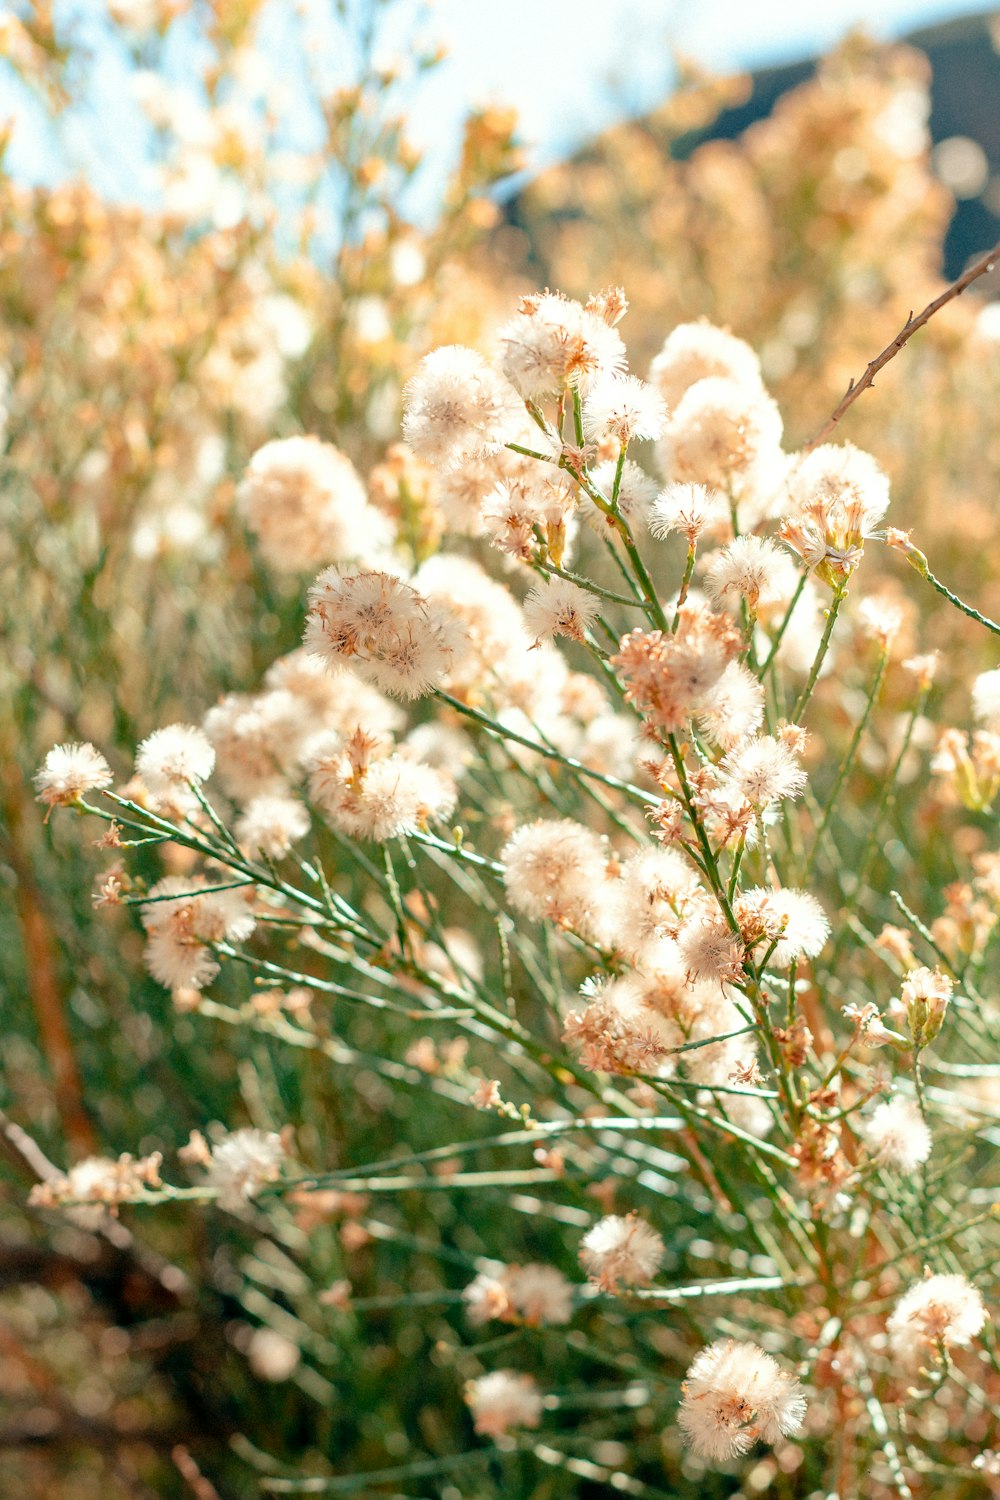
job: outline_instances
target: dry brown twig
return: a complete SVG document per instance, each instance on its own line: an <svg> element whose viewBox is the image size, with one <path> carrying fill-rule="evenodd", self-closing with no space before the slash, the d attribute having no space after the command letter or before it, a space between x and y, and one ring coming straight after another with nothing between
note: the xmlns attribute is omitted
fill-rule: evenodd
<svg viewBox="0 0 1000 1500"><path fill-rule="evenodd" d="M972 263L964 272L916 316L911 312L906 322L893 340L869 364L859 380L852 380L838 405L822 427L804 446L803 452L810 452L830 436L846 412L863 391L873 386L876 375L899 353L913 335L947 304L962 294L973 282L991 271L1000 258L1000 242Z"/></svg>

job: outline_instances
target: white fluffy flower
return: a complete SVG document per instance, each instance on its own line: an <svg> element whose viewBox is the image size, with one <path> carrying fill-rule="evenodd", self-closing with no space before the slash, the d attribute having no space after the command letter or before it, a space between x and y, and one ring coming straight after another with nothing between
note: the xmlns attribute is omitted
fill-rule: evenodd
<svg viewBox="0 0 1000 1500"><path fill-rule="evenodd" d="M522 1322L530 1326L552 1326L566 1324L572 1316L572 1286L555 1267L539 1263L505 1266L496 1273L482 1272L467 1286L463 1295L469 1319L475 1326L493 1319L509 1322Z"/></svg>
<svg viewBox="0 0 1000 1500"><path fill-rule="evenodd" d="M570 580L552 576L546 583L535 586L526 597L524 604L524 619L529 632L538 640L562 635L581 642L599 613L599 602L593 595Z"/></svg>
<svg viewBox="0 0 1000 1500"><path fill-rule="evenodd" d="M57 805L70 805L78 801L86 792L108 786L112 781L110 769L105 759L95 747L89 743L59 744L50 750L34 779L39 799L51 808Z"/></svg>
<svg viewBox="0 0 1000 1500"><path fill-rule="evenodd" d="M729 511L724 495L718 490L706 487L703 483L670 483L657 494L650 513L649 528L653 536L662 539L673 533L684 534L690 547L694 545L703 532L716 530L730 522Z"/></svg>
<svg viewBox="0 0 1000 1500"><path fill-rule="evenodd" d="M475 351L458 345L440 347L425 357L404 390L403 436L417 457L445 469L458 463L466 456L517 438L521 430L525 412L516 390Z"/></svg>
<svg viewBox="0 0 1000 1500"><path fill-rule="evenodd" d="M619 1285L642 1286L650 1282L661 1265L665 1251L663 1239L647 1222L633 1213L626 1216L610 1215L603 1218L586 1233L580 1245L580 1260L587 1273L605 1290L616 1291Z"/></svg>
<svg viewBox="0 0 1000 1500"><path fill-rule="evenodd" d="M930 1276L913 1286L900 1300L887 1322L890 1348L894 1356L908 1369L914 1369L924 1360L932 1358L939 1343L947 1348L967 1346L983 1327L987 1314L983 1299L977 1288L958 1272Z"/></svg>
<svg viewBox="0 0 1000 1500"><path fill-rule="evenodd" d="M240 846L255 855L262 854L273 860L282 859L293 843L304 837L309 831L309 818L305 807L295 798L279 794L262 794L249 802L235 824L235 833Z"/></svg>
<svg viewBox="0 0 1000 1500"><path fill-rule="evenodd" d="M416 832L431 823L445 820L455 808L456 789L449 774L398 753L373 760L360 771L338 750L330 754L318 753L310 774L310 795L332 825L351 837L378 842Z"/></svg>
<svg viewBox="0 0 1000 1500"><path fill-rule="evenodd" d="M148 937L144 956L147 967L155 979L169 989L201 989L215 977L219 968L210 945L224 941L244 941L254 930L255 918L246 898L251 886L221 890L204 889L207 883L203 876L168 876L154 885L141 909L141 918Z"/></svg>
<svg viewBox="0 0 1000 1500"><path fill-rule="evenodd" d="M697 483L741 494L746 487L754 485L758 474L779 460L782 424L777 405L761 390L721 377L710 377L698 382L686 392L665 426L659 452L664 477L671 481Z"/></svg>
<svg viewBox="0 0 1000 1500"><path fill-rule="evenodd" d="M518 313L498 332L503 372L525 398L537 399L555 393L570 384L584 390L599 376L620 373L625 368L625 351L620 335L602 316L557 292L523 298Z"/></svg>
<svg viewBox="0 0 1000 1500"><path fill-rule="evenodd" d="M327 563L371 562L391 544L391 529L385 517L370 504L361 481L349 459L334 446L309 435L270 441L254 454L237 491L237 500L249 529L256 535L263 556L272 567L287 572L312 570Z"/></svg>
<svg viewBox="0 0 1000 1500"><path fill-rule="evenodd" d="M806 1411L806 1398L797 1380L781 1369L776 1360L753 1343L721 1340L700 1351L686 1374L678 1420L685 1439L700 1457L718 1463L747 1452L757 1439L772 1443L799 1430Z"/></svg>
<svg viewBox="0 0 1000 1500"><path fill-rule="evenodd" d="M725 750L731 749L759 729L764 717L764 690L760 681L743 663L734 661L725 668L705 706L696 715L699 726L708 737Z"/></svg>
<svg viewBox="0 0 1000 1500"><path fill-rule="evenodd" d="M320 574L308 592L310 609L305 634L305 648L338 668L347 666L391 696L409 699L425 693L444 676L454 651L446 632L453 621L428 605L428 601L410 584L390 574L371 570L350 574L331 567Z"/></svg>
<svg viewBox="0 0 1000 1500"><path fill-rule="evenodd" d="M773 889L762 887L749 889L740 895L735 908L737 917L748 941L756 941L753 960L758 963L775 944L768 963L779 969L787 968L794 959L816 957L822 949L830 933L830 923L818 900L810 892L788 888Z"/></svg>
<svg viewBox="0 0 1000 1500"><path fill-rule="evenodd" d="M583 403L583 423L586 436L595 442L609 436L623 446L633 439L655 439L661 435L666 419L666 406L658 391L632 375L605 375L593 382Z"/></svg>
<svg viewBox="0 0 1000 1500"><path fill-rule="evenodd" d="M972 708L976 720L988 730L995 732L1000 731L1000 667L980 674L974 680L972 690Z"/></svg>
<svg viewBox="0 0 1000 1500"><path fill-rule="evenodd" d="M469 1381L465 1389L465 1399L472 1413L476 1432L483 1436L498 1437L515 1427L534 1428L539 1425L543 1406L542 1396L533 1377L510 1370L498 1370Z"/></svg>
<svg viewBox="0 0 1000 1500"><path fill-rule="evenodd" d="M155 796L205 781L212 773L215 763L215 751L203 731L191 725L173 724L155 731L140 743L136 755L136 772L149 790Z"/></svg>
<svg viewBox="0 0 1000 1500"><path fill-rule="evenodd" d="M720 764L723 775L759 813L765 811L783 798L794 799L800 795L805 786L807 778L791 751L780 741L769 735L758 735L738 746L728 753Z"/></svg>
<svg viewBox="0 0 1000 1500"><path fill-rule="evenodd" d="M688 389L698 381L712 376L728 378L753 388L762 386L760 364L752 348L742 340L705 320L678 325L669 334L650 368L650 381L657 386L668 405L674 407Z"/></svg>
<svg viewBox="0 0 1000 1500"><path fill-rule="evenodd" d="M712 555L707 566L705 577L706 590L716 604L722 606L742 597L754 612L762 604L774 603L789 596L789 581L793 592L797 574L788 554L767 538L748 534L738 537L730 544Z"/></svg>
<svg viewBox="0 0 1000 1500"><path fill-rule="evenodd" d="M262 1186L278 1179L285 1153L279 1134L256 1129L239 1129L212 1147L206 1184L217 1191L220 1207L232 1210L256 1196Z"/></svg>
<svg viewBox="0 0 1000 1500"><path fill-rule="evenodd" d="M932 1147L932 1136L915 1103L905 1097L899 1095L878 1105L863 1127L864 1135L873 1156L883 1165L901 1172L911 1172L929 1157Z"/></svg>
<svg viewBox="0 0 1000 1500"><path fill-rule="evenodd" d="M504 868L503 878L510 901L516 910L535 920L547 919L589 935L598 929L607 884L607 853L601 838L587 827L567 819L539 821L518 830L501 851L500 861Z"/></svg>

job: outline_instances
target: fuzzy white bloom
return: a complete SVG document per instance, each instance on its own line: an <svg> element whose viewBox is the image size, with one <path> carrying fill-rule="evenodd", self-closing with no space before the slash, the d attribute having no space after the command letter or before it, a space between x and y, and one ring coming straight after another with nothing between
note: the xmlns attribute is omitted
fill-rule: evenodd
<svg viewBox="0 0 1000 1500"><path fill-rule="evenodd" d="M310 826L308 812L301 802L290 796L265 793L249 802L235 824L235 835L241 847L254 855L262 854L273 860L281 859L293 844L307 834Z"/></svg>
<svg viewBox="0 0 1000 1500"><path fill-rule="evenodd" d="M246 899L251 887L218 890L204 889L207 883L203 876L168 876L154 885L141 909L141 919L147 935L144 957L147 968L156 980L170 990L201 989L215 977L219 967L209 945L225 941L242 942L254 931L255 919Z"/></svg>
<svg viewBox="0 0 1000 1500"><path fill-rule="evenodd" d="M532 1376L509 1370L498 1370L469 1381L465 1388L465 1400L473 1415L475 1431L481 1435L495 1438L503 1435L513 1428L534 1428L539 1425L543 1406L543 1398Z"/></svg>
<svg viewBox="0 0 1000 1500"><path fill-rule="evenodd" d="M616 930L616 946L635 959L651 944L665 937L673 937L682 925L690 903L699 886L697 876L690 863L677 851L669 848L653 847L638 850L624 861L619 881L620 893L620 914Z"/></svg>
<svg viewBox="0 0 1000 1500"><path fill-rule="evenodd" d="M806 776L792 752L780 740L768 735L759 735L736 747L724 757L720 768L724 776L758 813L765 811L784 798L794 799L800 795L806 784Z"/></svg>
<svg viewBox="0 0 1000 1500"><path fill-rule="evenodd" d="M105 757L90 743L69 743L55 746L48 752L42 765L34 777L38 799L52 808L58 805L70 805L78 801L86 792L109 786L113 779Z"/></svg>
<svg viewBox="0 0 1000 1500"><path fill-rule="evenodd" d="M836 576L847 577L856 568L863 554L863 545L886 512L889 502L889 481L871 455L851 445L823 444L790 465L786 482L791 511L782 526L782 535L810 567L822 567Z"/></svg>
<svg viewBox="0 0 1000 1500"><path fill-rule="evenodd" d="M460 345L439 347L424 358L404 390L403 436L417 457L442 468L452 467L468 455L514 440L521 432L525 411L515 388L476 352Z"/></svg>
<svg viewBox="0 0 1000 1500"><path fill-rule="evenodd" d="M665 479L680 482L697 483L738 493L754 486L759 470L778 460L783 424L776 404L762 391L722 377L708 377L691 387L672 413L664 431L658 454Z"/></svg>
<svg viewBox="0 0 1000 1500"><path fill-rule="evenodd" d="M350 460L334 446L308 435L270 441L254 454L237 491L237 501L249 529L256 535L263 556L273 568L289 572L309 571L327 563L372 562L391 544L391 529L385 517L369 503L362 483Z"/></svg>
<svg viewBox="0 0 1000 1500"><path fill-rule="evenodd" d="M208 711L203 720L203 728L216 753L216 776L226 793L238 801L247 801L258 795L286 791L286 779L299 771L303 746L316 729L316 709L310 699L276 688L256 695L228 694Z"/></svg>
<svg viewBox="0 0 1000 1500"><path fill-rule="evenodd" d="M947 1348L968 1346L985 1324L987 1313L980 1291L959 1272L931 1275L909 1289L899 1301L887 1322L890 1348L894 1356L908 1369L914 1369L924 1361L933 1358L939 1343Z"/></svg>
<svg viewBox="0 0 1000 1500"><path fill-rule="evenodd" d="M751 387L761 387L762 381L759 360L751 347L741 339L705 320L675 326L650 366L650 381L657 386L668 405L674 407L689 388L698 381L711 376L725 377Z"/></svg>
<svg viewBox="0 0 1000 1500"><path fill-rule="evenodd" d="M504 868L503 879L511 903L517 911L535 920L547 919L589 935L599 929L603 897L608 885L607 869L608 855L602 839L589 828L568 819L539 821L519 829L501 851L500 861Z"/></svg>
<svg viewBox="0 0 1000 1500"><path fill-rule="evenodd" d="M911 1172L929 1157L932 1147L932 1136L915 1103L907 1098L898 1095L878 1105L863 1127L863 1132L872 1155L881 1163L890 1168L902 1172Z"/></svg>
<svg viewBox="0 0 1000 1500"><path fill-rule="evenodd" d="M720 983L738 982L743 978L743 951L722 915L694 916L681 930L678 936L678 949L688 977L692 980L710 980Z"/></svg>
<svg viewBox="0 0 1000 1500"><path fill-rule="evenodd" d="M546 583L535 586L526 597L524 604L524 617L527 628L536 640L547 639L560 635L582 642L599 612L599 601L593 595L570 580L552 576Z"/></svg>
<svg viewBox="0 0 1000 1500"><path fill-rule="evenodd" d="M759 729L764 717L764 690L762 684L744 664L733 661L726 667L718 681L710 698L696 716L699 726L705 734L724 750L730 750Z"/></svg>
<svg viewBox="0 0 1000 1500"><path fill-rule="evenodd" d="M748 534L740 536L710 558L705 576L706 591L716 604L723 607L741 596L755 612L759 604L769 604L786 597L789 562L788 554L765 537Z"/></svg>
<svg viewBox="0 0 1000 1500"><path fill-rule="evenodd" d="M581 1263L592 1279L604 1290L615 1292L619 1285L639 1286L648 1284L658 1271L665 1253L663 1238L646 1221L634 1214L625 1216L609 1215L601 1219L584 1235L579 1251Z"/></svg>
<svg viewBox="0 0 1000 1500"><path fill-rule="evenodd" d="M650 515L649 528L652 535L662 539L673 533L685 535L690 547L694 545L703 532L716 530L730 523L729 511L724 495L719 491L698 483L671 483L659 492L653 504Z"/></svg>
<svg viewBox="0 0 1000 1500"><path fill-rule="evenodd" d="M339 750L330 754L318 753L310 774L310 795L332 824L350 837L381 842L426 828L429 823L445 820L454 810L456 799L455 785L448 774L398 753L373 760L359 772Z"/></svg>
<svg viewBox="0 0 1000 1500"><path fill-rule="evenodd" d="M625 460L619 484L618 509L634 530L646 525L650 506L657 493L657 483L641 466L630 459ZM594 485L610 500L617 470L617 461L613 459L596 464L590 471ZM609 531L608 519L597 507L590 505L582 513L591 529L601 534Z"/></svg>
<svg viewBox="0 0 1000 1500"><path fill-rule="evenodd" d="M350 574L331 567L320 574L308 592L310 609L305 632L305 648L338 668L347 666L392 696L408 699L424 694L442 678L450 664L454 648L446 636L447 622L413 586L385 572L367 571Z"/></svg>
<svg viewBox="0 0 1000 1500"><path fill-rule="evenodd" d="M844 526L847 530L865 534L885 515L890 499L888 478L871 455L850 443L820 445L797 461L788 478L790 494L799 512L815 520L828 529Z"/></svg>
<svg viewBox="0 0 1000 1500"><path fill-rule="evenodd" d="M213 1146L207 1176L207 1185L217 1191L220 1207L233 1210L254 1197L262 1186L279 1178L285 1154L280 1136L276 1133L249 1128L235 1131Z"/></svg>
<svg viewBox="0 0 1000 1500"><path fill-rule="evenodd" d="M980 674L975 678L972 688L972 709L976 721L992 732L1000 732L1000 667Z"/></svg>
<svg viewBox="0 0 1000 1500"><path fill-rule="evenodd" d="M586 436L597 443L607 436L624 446L634 439L655 439L661 435L667 416L665 403L657 390L633 375L603 375L592 383L583 402L583 423Z"/></svg>
<svg viewBox="0 0 1000 1500"><path fill-rule="evenodd" d="M530 1326L559 1325L567 1323L572 1315L573 1287L555 1267L539 1263L505 1266L496 1273L482 1272L466 1287L463 1297L470 1322L478 1326L492 1319L510 1322L522 1322Z"/></svg>
<svg viewBox="0 0 1000 1500"><path fill-rule="evenodd" d="M777 940L768 963L779 969L787 968L794 959L817 957L830 934L830 923L818 900L808 891L792 889L753 888L745 891L738 898L735 912L747 941L757 940L754 959L758 962Z"/></svg>
<svg viewBox="0 0 1000 1500"><path fill-rule="evenodd" d="M756 1440L772 1443L799 1430L806 1412L806 1399L799 1382L781 1368L775 1359L753 1343L721 1339L699 1352L687 1373L677 1420L687 1442L700 1457L718 1463L748 1452Z"/></svg>
<svg viewBox="0 0 1000 1500"><path fill-rule="evenodd" d="M556 292L522 298L519 311L498 333L503 372L523 397L535 399L553 394L571 384L585 391L597 377L621 373L625 367L625 351L620 335L601 315Z"/></svg>
<svg viewBox="0 0 1000 1500"><path fill-rule="evenodd" d="M885 650L889 649L904 623L904 612L901 606L895 601L879 595L873 595L860 601L857 612L858 622L863 633L877 643Z"/></svg>
<svg viewBox="0 0 1000 1500"><path fill-rule="evenodd" d="M215 765L215 751L202 730L186 724L173 724L155 731L140 743L136 755L135 769L140 778L155 797L174 789L187 787L191 783L200 784L211 775Z"/></svg>

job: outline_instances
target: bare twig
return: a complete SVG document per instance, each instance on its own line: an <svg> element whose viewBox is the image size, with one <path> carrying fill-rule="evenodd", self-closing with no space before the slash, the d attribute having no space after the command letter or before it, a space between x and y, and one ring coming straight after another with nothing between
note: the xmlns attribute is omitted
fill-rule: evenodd
<svg viewBox="0 0 1000 1500"><path fill-rule="evenodd" d="M829 437L849 408L865 390L873 386L876 375L899 353L913 335L947 304L962 294L974 281L991 271L1000 257L999 243L968 266L965 272L915 316L911 313L896 337L869 363L863 375L856 381L852 379L842 399L826 422L804 447L803 452L810 452Z"/></svg>

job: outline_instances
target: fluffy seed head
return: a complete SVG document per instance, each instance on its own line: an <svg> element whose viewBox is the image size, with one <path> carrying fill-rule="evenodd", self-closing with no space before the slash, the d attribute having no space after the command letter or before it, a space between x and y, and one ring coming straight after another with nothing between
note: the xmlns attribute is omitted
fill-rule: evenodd
<svg viewBox="0 0 1000 1500"><path fill-rule="evenodd" d="M589 935L600 926L601 902L608 883L607 870L608 855L601 838L589 829L568 819L537 821L518 830L501 851L500 861L504 868L503 880L511 903L517 911L535 920L547 919Z"/></svg>
<svg viewBox="0 0 1000 1500"><path fill-rule="evenodd" d="M557 293L523 298L518 313L498 332L502 368L507 378L524 397L536 399L554 394L570 384L585 391L597 377L620 373L625 368L625 351L620 335L602 316Z"/></svg>
<svg viewBox="0 0 1000 1500"><path fill-rule="evenodd" d="M902 1172L911 1172L929 1157L932 1147L932 1136L915 1103L905 1097L898 1095L877 1107L864 1126L864 1135L873 1156L887 1167Z"/></svg>
<svg viewBox="0 0 1000 1500"><path fill-rule="evenodd" d="M240 846L253 855L262 854L277 861L286 854L292 844L305 836L309 830L309 817L305 807L295 798L279 794L263 794L249 802L235 824L235 833Z"/></svg>
<svg viewBox="0 0 1000 1500"><path fill-rule="evenodd" d="M88 743L71 743L54 746L48 753L41 767L34 777L38 799L52 808L58 805L70 805L78 801L86 792L109 786L112 781L110 769L105 759L95 747Z"/></svg>
<svg viewBox="0 0 1000 1500"><path fill-rule="evenodd" d="M510 1370L498 1370L469 1381L465 1389L465 1399L473 1415L475 1431L481 1435L497 1438L515 1427L534 1428L539 1426L543 1405L542 1396L533 1377Z"/></svg>
<svg viewBox="0 0 1000 1500"><path fill-rule="evenodd" d="M552 577L546 583L538 585L529 592L524 603L524 617L527 628L536 640L547 639L562 635L581 642L599 612L599 601L590 593L568 579Z"/></svg>
<svg viewBox="0 0 1000 1500"><path fill-rule="evenodd" d="M309 591L310 610L305 633L305 647L337 668L347 666L388 694L405 699L418 697L438 682L447 670L453 653L442 618L410 584L390 574L371 570L348 574L331 567L320 574Z"/></svg>
<svg viewBox="0 0 1000 1500"><path fill-rule="evenodd" d="M684 536L692 548L705 531L713 532L730 524L729 512L723 493L699 483L671 483L661 490L654 501L650 515L649 528L653 536L663 539L674 532Z"/></svg>
<svg viewBox="0 0 1000 1500"><path fill-rule="evenodd" d="M947 1348L968 1346L984 1325L987 1315L983 1299L977 1288L959 1273L931 1275L904 1294L888 1320L887 1327L891 1352L909 1370L933 1357L939 1343Z"/></svg>
<svg viewBox="0 0 1000 1500"><path fill-rule="evenodd" d="M136 756L136 772L154 796L191 783L200 784L211 775L215 764L215 751L204 733L198 728L183 724L174 724L155 731L139 744Z"/></svg>
<svg viewBox="0 0 1000 1500"><path fill-rule="evenodd" d="M583 422L586 436L595 443L610 437L623 447L633 439L655 439L661 435L666 419L666 406L657 389L630 375L606 375L595 380L589 389L583 405Z"/></svg>
<svg viewBox="0 0 1000 1500"><path fill-rule="evenodd" d="M458 345L438 348L425 357L404 390L403 436L417 457L435 466L450 468L467 456L516 438L524 418L523 404L514 388L475 351Z"/></svg>
<svg viewBox="0 0 1000 1500"><path fill-rule="evenodd" d="M391 529L384 516L370 505L359 476L348 458L333 445L308 435L270 441L255 453L237 490L237 501L248 527L256 537L265 560L277 570L291 572L311 571L327 563L371 562L391 544Z"/></svg>
<svg viewBox="0 0 1000 1500"><path fill-rule="evenodd" d="M650 382L657 386L668 406L675 407L688 389L697 382L708 377L725 377L753 388L762 386L760 364L752 348L742 340L705 320L678 325L671 331L650 367Z"/></svg>
<svg viewBox="0 0 1000 1500"><path fill-rule="evenodd" d="M807 779L793 754L782 741L768 735L759 735L730 751L720 764L723 775L758 813L766 811L783 798L794 799L801 794Z"/></svg>
<svg viewBox="0 0 1000 1500"><path fill-rule="evenodd" d="M665 1253L664 1243L660 1235L644 1220L634 1214L625 1216L608 1215L588 1230L580 1244L580 1261L593 1280L605 1290L616 1291L619 1285L639 1286L648 1284L658 1271Z"/></svg>
<svg viewBox="0 0 1000 1500"><path fill-rule="evenodd" d="M220 1207L232 1210L253 1198L264 1184L277 1180L285 1154L279 1134L255 1129L241 1129L228 1135L212 1148L207 1178L208 1185L217 1190Z"/></svg>
<svg viewBox="0 0 1000 1500"><path fill-rule="evenodd" d="M748 1452L756 1440L773 1443L799 1430L806 1411L806 1400L799 1382L780 1368L776 1360L753 1343L721 1340L700 1351L686 1374L678 1420L685 1439L700 1457L718 1463Z"/></svg>
<svg viewBox="0 0 1000 1500"><path fill-rule="evenodd" d="M665 479L739 491L752 482L759 467L778 460L783 425L776 405L764 392L722 377L710 377L696 383L684 395L665 426L659 453Z"/></svg>
<svg viewBox="0 0 1000 1500"><path fill-rule="evenodd" d="M717 605L721 606L736 602L741 596L752 610L788 597L789 576L794 587L795 573L787 553L765 537L748 534L739 537L711 557L705 576L705 585L709 595Z"/></svg>

